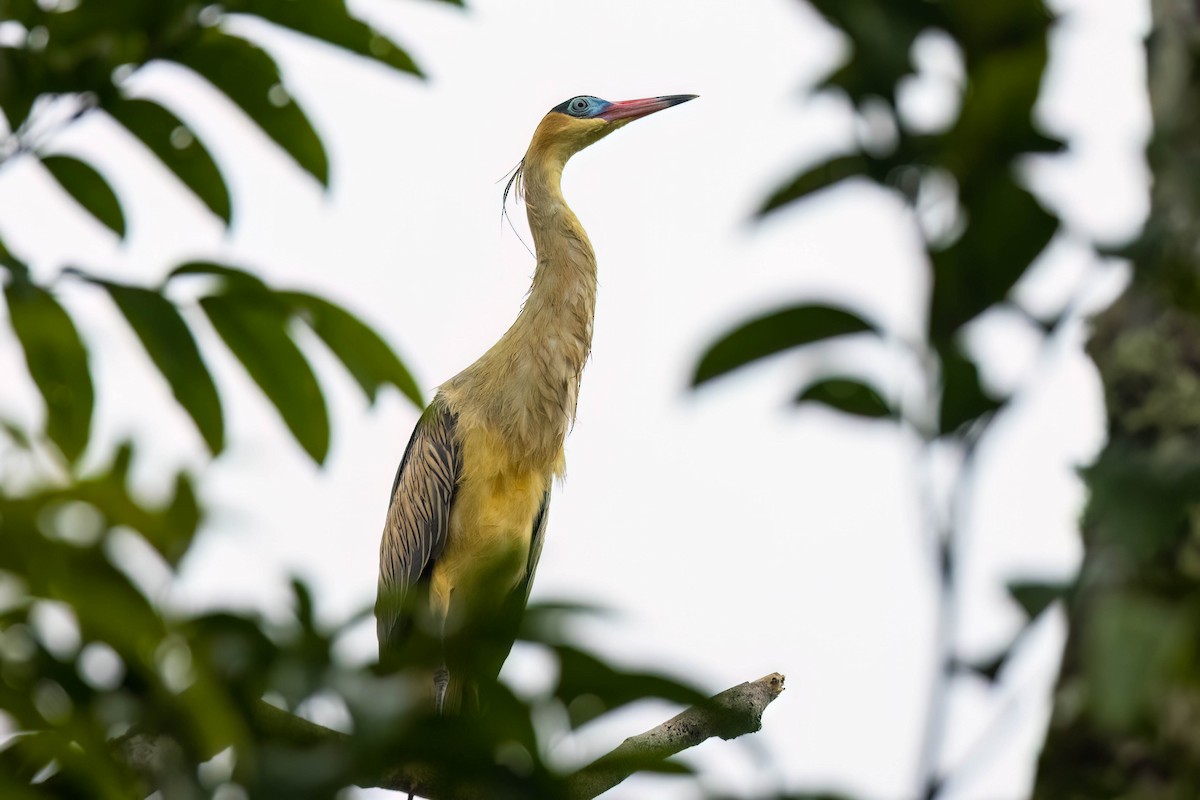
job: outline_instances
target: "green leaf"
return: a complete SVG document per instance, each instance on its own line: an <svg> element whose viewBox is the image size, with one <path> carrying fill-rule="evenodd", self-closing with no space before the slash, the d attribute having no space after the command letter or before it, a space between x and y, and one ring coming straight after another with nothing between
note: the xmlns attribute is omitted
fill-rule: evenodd
<svg viewBox="0 0 1200 800"><path fill-rule="evenodd" d="M797 404L808 401L820 403L848 414L870 418L883 418L893 416L894 412L880 394L870 386L856 379L848 378L827 378L809 385L796 398Z"/></svg>
<svg viewBox="0 0 1200 800"><path fill-rule="evenodd" d="M297 32L386 64L400 71L421 75L420 70L407 53L392 41L362 21L350 15L343 0L236 0L225 5L229 11L250 13Z"/></svg>
<svg viewBox="0 0 1200 800"><path fill-rule="evenodd" d="M955 343L938 349L941 362L941 396L940 429L943 433L950 433L1000 408L1003 402L988 395L981 383L977 365Z"/></svg>
<svg viewBox="0 0 1200 800"><path fill-rule="evenodd" d="M695 775L696 771L678 759L662 758L662 754L654 748L626 753L606 754L589 766L589 771L599 770L606 773L611 771L614 775L645 773L662 775L686 776ZM794 800L794 798L777 797L773 800Z"/></svg>
<svg viewBox="0 0 1200 800"><path fill-rule="evenodd" d="M638 771L652 774L682 776L690 776L696 774L696 770L690 766L683 762L675 759L668 758L644 764Z"/></svg>
<svg viewBox="0 0 1200 800"><path fill-rule="evenodd" d="M258 126L302 167L324 185L328 185L328 163L323 144L304 113L287 92L275 62L261 49L243 39L210 28L195 44L172 57L205 78L245 112Z"/></svg>
<svg viewBox="0 0 1200 800"><path fill-rule="evenodd" d="M997 680L1000 672L1006 663L1011 653L1011 649L1006 649L991 657L983 660L972 662L961 662L957 664L959 668L993 683Z"/></svg>
<svg viewBox="0 0 1200 800"><path fill-rule="evenodd" d="M171 172L175 174L207 207L227 224L231 221L231 208L229 192L217 165L207 150L189 127L164 107L152 101L139 99L121 99L106 105L106 111L147 146Z"/></svg>
<svg viewBox="0 0 1200 800"><path fill-rule="evenodd" d="M1016 184L1008 169L1001 169L976 179L960 197L968 223L960 238L944 250L933 254L934 281L930 321L930 337L935 343L947 341L966 323L995 303L1001 302L1050 241L1058 226L1057 218L1045 211L1030 193Z"/></svg>
<svg viewBox="0 0 1200 800"><path fill-rule="evenodd" d="M21 576L31 596L61 600L73 606L85 640L99 639L112 645L130 666L152 660L154 651L165 632L160 618L144 595L110 561L101 547L82 547L43 535L39 524L33 521L51 516L51 525L62 524L48 512L52 503L62 499L60 492L53 492L25 500L20 506L5 503L5 535L0 538L0 563Z"/></svg>
<svg viewBox="0 0 1200 800"><path fill-rule="evenodd" d="M91 505L102 514L109 528L120 526L137 532L173 566L177 565L190 547L200 524L201 515L190 478L182 472L176 476L174 495L164 508L149 508L130 493L128 475L133 452L130 443L124 443L117 450L107 470L80 482L60 493L62 500L80 500Z"/></svg>
<svg viewBox="0 0 1200 800"><path fill-rule="evenodd" d="M0 430L12 445L27 452L31 452L34 448L33 442L23 427L7 419L0 418Z"/></svg>
<svg viewBox="0 0 1200 800"><path fill-rule="evenodd" d="M18 48L0 47L0 107L3 111L10 130L15 132L27 119L38 92L34 82L27 79L31 55L26 48Z"/></svg>
<svg viewBox="0 0 1200 800"><path fill-rule="evenodd" d="M559 680L554 695L566 705L573 726L579 726L607 712L627 704L645 699L662 699L686 705L705 703L709 698L695 688L661 675L628 671L611 666L591 654L573 647L560 645L553 648L559 660Z"/></svg>
<svg viewBox="0 0 1200 800"><path fill-rule="evenodd" d="M17 282L28 282L30 279L30 274L29 267L22 261L16 258L8 249L3 240L0 240L0 266L6 269L13 277Z"/></svg>
<svg viewBox="0 0 1200 800"><path fill-rule="evenodd" d="M832 23L842 30L851 41L852 57L826 80L826 84L842 88L856 104L870 95L893 101L897 81L913 71L910 55L913 42L922 30L940 26L941 10L937 4L894 0L812 0L813 6Z"/></svg>
<svg viewBox="0 0 1200 800"><path fill-rule="evenodd" d="M1139 721L1147 723L1146 731L1160 725L1173 696L1194 686L1195 666L1195 625L1194 606L1182 604L1175 598L1155 597L1127 590L1099 596L1080 625L1081 652L1079 662L1086 677L1087 711L1103 730L1128 732L1130 726Z"/></svg>
<svg viewBox="0 0 1200 800"><path fill-rule="evenodd" d="M118 199L103 177L95 169L81 161L69 156L56 155L42 158L42 163L66 192L94 217L121 237L125 235L125 219Z"/></svg>
<svg viewBox="0 0 1200 800"><path fill-rule="evenodd" d="M578 627L579 621L589 617L596 618L616 616L612 609L581 603L561 602L534 602L529 604L522 615L517 639L544 644L565 643L571 641L573 632Z"/></svg>
<svg viewBox="0 0 1200 800"><path fill-rule="evenodd" d="M1029 152L1054 152L1063 148L1063 143L1040 132L1034 122L1034 107L1041 90L1042 78L1047 59L1047 45L1044 32L1039 32L1023 46L1014 47L1010 43L993 53L969 53L976 62L971 66L969 91L964 93L962 109L954 126L946 135L940 149L942 157L940 166L950 170L969 193L974 182L990 180L997 171L1007 169L1016 157Z"/></svg>
<svg viewBox="0 0 1200 800"><path fill-rule="evenodd" d="M330 430L325 401L311 368L287 332L288 316L284 310L259 293L238 292L202 298L200 303L217 332L276 408L297 441L315 462L322 463L328 453Z"/></svg>
<svg viewBox="0 0 1200 800"><path fill-rule="evenodd" d="M88 364L88 354L70 317L58 302L44 289L25 281L12 281L5 288L5 297L8 305L11 324L24 352L28 368L46 404L48 417L47 432L69 460L74 461L81 455L89 440L94 398L94 390Z"/></svg>
<svg viewBox="0 0 1200 800"><path fill-rule="evenodd" d="M62 736L58 731L23 731L11 737L0 751L0 774L14 778L12 789L19 792L23 789L28 793L11 795L6 791L4 797L28 798L32 800L38 797L29 786L38 773L54 761L55 749L65 743L60 744ZM11 708L6 702L6 711Z"/></svg>
<svg viewBox="0 0 1200 800"><path fill-rule="evenodd" d="M230 612L215 611L195 617L187 622L185 629L195 659L236 694L256 699L262 695L269 679L269 673L279 656L278 647L253 619Z"/></svg>
<svg viewBox="0 0 1200 800"><path fill-rule="evenodd" d="M164 529L170 533L170 537L160 549L171 565L176 565L189 548L202 520L202 514L191 478L181 472L176 478L174 495L164 514Z"/></svg>
<svg viewBox="0 0 1200 800"><path fill-rule="evenodd" d="M298 578L293 577L290 582L295 602L295 617L302 630L309 632L314 632L318 629L312 592L305 582Z"/></svg>
<svg viewBox="0 0 1200 800"><path fill-rule="evenodd" d="M373 404L380 386L386 384L394 385L419 408L425 407L420 391L407 369L389 345L372 329L346 310L328 301L310 294L294 292L281 292L275 295L297 311L348 369Z"/></svg>
<svg viewBox="0 0 1200 800"><path fill-rule="evenodd" d="M204 275L222 278L232 287L242 291L271 294L270 288L259 278L250 272L231 266L207 262L189 262L174 269L167 275L167 282L183 276Z"/></svg>
<svg viewBox="0 0 1200 800"><path fill-rule="evenodd" d="M757 215L762 216L772 211L853 177L865 176L872 173L871 163L866 156L854 154L834 158L801 172L788 183L774 191L759 210Z"/></svg>
<svg viewBox="0 0 1200 800"><path fill-rule="evenodd" d="M1008 590L1010 595L1021 607L1029 620L1033 620L1040 616L1047 608L1055 602L1066 598L1072 588L1072 584L1023 581L1015 581L1008 584Z"/></svg>
<svg viewBox="0 0 1200 800"><path fill-rule="evenodd" d="M168 383L176 399L192 418L211 452L216 456L224 447L224 425L220 400L213 380L201 357L193 336L175 306L159 293L150 290L107 282L96 281L106 289L137 335L149 356Z"/></svg>
<svg viewBox="0 0 1200 800"><path fill-rule="evenodd" d="M712 345L702 357L693 377L693 385L697 386L741 366L791 348L838 336L863 332L877 332L876 327L850 311L826 305L803 305L784 309L750 321L728 333Z"/></svg>
<svg viewBox="0 0 1200 800"><path fill-rule="evenodd" d="M946 0L939 5L944 16L942 26L958 40L968 56L975 55L984 56L997 52L1010 51L1023 45L1045 40L1053 16L1042 0L1015 0L1003 3L979 3L972 0Z"/></svg>
<svg viewBox="0 0 1200 800"><path fill-rule="evenodd" d="M1101 548L1130 569L1147 570L1152 565L1180 558L1180 532L1194 528L1200 494L1200 461L1193 450L1169 459L1144 446L1146 433L1138 431L1113 438L1094 463L1080 472L1091 490L1083 526L1093 547Z"/></svg>

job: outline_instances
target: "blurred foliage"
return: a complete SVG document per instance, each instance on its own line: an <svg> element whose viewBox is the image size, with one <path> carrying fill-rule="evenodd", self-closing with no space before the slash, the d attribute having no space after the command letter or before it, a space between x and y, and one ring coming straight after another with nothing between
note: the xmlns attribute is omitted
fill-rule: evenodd
<svg viewBox="0 0 1200 800"><path fill-rule="evenodd" d="M807 386L796 398L797 402L811 401L831 407L848 414L871 418L879 418L893 416L894 412L887 402L870 385L851 378L834 378L822 379Z"/></svg>
<svg viewBox="0 0 1200 800"><path fill-rule="evenodd" d="M1131 260L1134 278L1123 296L1096 320L1088 351L1100 369L1108 412L1108 445L1084 474L1092 494L1082 523L1086 557L1069 601L1069 638L1056 691L1050 730L1039 767L1035 798L1121 798L1149 800L1200 796L1200 256L1195 245L1200 234L1200 105L1200 12L1194 4L1153 3L1154 33L1148 40L1148 75L1154 130L1147 152L1153 175L1150 215L1139 238L1120 252Z"/></svg>
<svg viewBox="0 0 1200 800"><path fill-rule="evenodd" d="M78 465L92 443L93 386L88 348L58 290L64 280L84 283L109 296L215 457L226 447L222 391L206 366L194 305L270 401L300 446L318 463L329 453L330 427L324 394L295 333L305 325L342 364L371 401L388 385L421 404L416 384L387 342L349 311L309 292L274 288L243 269L209 262L178 266L156 287L74 269L47 278L0 245L8 321L46 408L44 431L0 421L6 461L23 466L0 481L0 720L20 733L0 746L0 795L7 797L127 797L157 786L165 798L209 796L237 784L251 797L332 797L345 785L418 785L434 796L567 797L568 785L547 752L560 733L645 697L691 702L696 690L666 677L618 668L575 646L563 633L564 607L531 608L522 633L553 663L557 679L532 697L491 686L486 717L431 718L400 676L348 667L333 655L346 626L318 623L307 586L295 582L292 619L270 622L253 614L169 612L126 564L131 550L153 560L169 582L203 524L205 511L189 474L177 474L170 495L152 504L129 489L132 443ZM1093 493L1084 524L1087 560L1075 586L1017 581L1008 588L1031 622L1056 603L1068 603L1072 629L1036 793L1045 798L1170 798L1200 796L1199 512L1200 287L1196 277L1200 122L1196 83L1200 26L1187 4L1161 5L1151 50L1156 122L1154 211L1143 235L1129 250L1137 275L1129 294L1098 322L1091 348L1106 384L1111 443L1085 474ZM816 89L845 97L860 122L855 142L780 183L761 206L764 217L849 181L869 182L903 201L923 235L932 285L922 337L904 342L859 311L805 300L746 321L712 343L695 368L697 386L786 351L819 348L845 337L909 349L922 375L919 399L900 398L848 363L797 388L793 399L863 418L892 420L933 448L952 448L964 455L955 498L968 486L978 446L1010 399L989 392L962 332L990 310L1003 306L1026 316L1010 292L1055 235L1059 220L1029 192L1018 168L1024 159L1062 147L1034 124L1033 109L1043 79L1051 17L1039 0L808 0L848 40L850 56ZM128 78L148 62L171 62L199 76L309 176L326 185L330 169L324 144L267 50L231 31L242 14L417 76L421 73L403 49L351 13L343 0L236 0L215 6L181 0L0 0L8 38L0 50L0 107L9 128L0 143L0 163L34 159L78 206L119 237L127 232L122 200L96 166L54 149L56 132L86 115L107 114L220 220L230 224L237 210L224 168L189 121L198 113L183 100L132 96ZM900 111L898 87L917 76L913 51L929 35L952 41L962 66L958 114L940 130L917 125ZM983 664L962 664L953 639L953 614L944 613L939 683L931 699L919 793L932 799L944 784L941 741L950 683L966 671L994 681L1023 637ZM953 608L959 554L953 506L934 537L942 607ZM332 733L286 712L327 708L345 733ZM927 219L932 206L955 209L945 225ZM187 300L174 287L190 280L201 288ZM1049 340L1059 319L1034 320ZM154 775L126 767L154 763Z"/></svg>
<svg viewBox="0 0 1200 800"><path fill-rule="evenodd" d="M769 356L798 348L820 348L851 335L882 349L907 348L919 373L917 397L899 396L858 371L855 360L838 361L831 374L817 376L795 394L796 402L821 404L855 417L893 420L918 434L925 446L924 461L932 461L935 451L960 453L963 461L947 506L927 509L928 519L944 520L932 533L940 598L939 677L931 697L922 755L920 797L937 796L945 780L941 752L951 684L963 672L953 633L959 546L957 526L973 474L978 445L1010 398L996 396L982 382L976 356L964 344L963 332L989 311L1003 306L1031 319L1010 295L1058 230L1058 219L1026 189L1019 167L1030 155L1052 153L1063 146L1038 128L1033 113L1045 68L1051 15L1039 0L986 4L957 0L809 0L811 4L847 37L850 57L815 89L837 94L846 99L857 116L857 137L847 152L833 153L779 184L759 210L762 217L852 181L867 182L903 201L922 235L932 285L922 338L909 342L855 310L804 301L750 320L714 342L700 359L693 382L698 385ZM914 53L925 38L951 42L961 64L957 114L938 130L908 118L897 100L902 83L919 78ZM1025 582L1012 585L1012 594L1031 622L1064 593L1063 587ZM972 674L995 680L1022 638L1019 634L1012 644L983 665L967 665ZM1058 321L1033 320L1049 342ZM930 208L953 209L950 219L933 224ZM925 475L926 504L936 503L929 476Z"/></svg>
<svg viewBox="0 0 1200 800"><path fill-rule="evenodd" d="M174 62L204 79L302 169L325 185L329 167L324 146L269 53L231 31L239 16L252 17L419 76L419 70L402 48L351 14L342 0L241 0L216 6L177 0L106 2L99 0L0 0L0 16L13 43L0 47L0 103L9 131L0 142L0 167L17 159L33 159L85 210L120 237L125 235L125 218L119 198L100 171L76 157L54 152L55 132L89 114L106 114L145 146L147 157L159 160L217 217L230 224L234 213L225 175L199 133L185 121L199 113L184 96L170 99L134 96L129 92L130 78L148 62ZM349 370L372 402L383 385L393 385L419 406L422 402L417 386L390 346L354 315L324 299L299 292L273 292L248 273L232 268L185 264L160 287L129 286L103 276L71 273L105 289L134 331L214 456L225 447L223 416L218 394L182 311L166 292L175 276L206 273L223 279L226 290L200 298L199 304L217 332L279 412L300 445L316 462L324 461L329 445L329 423L322 391L292 334L296 318L308 324ZM87 353L67 310L55 299L55 280L41 281L0 242L0 266L8 270L5 292L11 324L24 349L30 372L47 406L47 435L69 464L79 460L89 439L93 400Z"/></svg>
<svg viewBox="0 0 1200 800"><path fill-rule="evenodd" d="M864 133L854 153L832 156L783 183L768 198L760 213L765 215L849 180L867 180L903 199L919 224L922 210L938 202L956 208L951 236L922 227L931 270L932 292L923 342L901 342L923 367L921 402L908 406L864 375L854 375L855 362L840 363L834 374L818 377L795 394L797 403L818 403L856 417L895 420L920 432L928 451L949 445L965 455L954 498L968 490L977 445L1008 398L994 397L981 383L979 367L962 342L962 330L990 308L1011 304L1010 290L1048 244L1058 223L1021 184L1016 163L1029 153L1054 150L1060 145L1035 129L1032 114L1045 62L1049 14L1036 2L1013 3L1011 34L993 39L975 17L992 15L993 10L961 3L928 3L917 1L905 3L813 2L850 37L852 56L821 88L843 92L862 116ZM852 310L803 302L748 321L711 345L698 364L693 382L698 385L756 360L798 347L818 347L853 334L886 348L898 339ZM949 687L965 666L973 675L995 682L1022 635L984 664L962 665L952 635L958 553L955 506L932 514L950 521L934 534L942 606L939 678L930 702L922 756L920 797L937 797L946 779L941 762L943 727L949 712ZM911 54L919 34L951 35L965 63L959 117L941 133L913 130L895 105L895 86L912 73ZM1062 587L1025 582L1011 587L1030 624L1063 592ZM866 120L884 115L896 132L894 139L873 139Z"/></svg>
<svg viewBox="0 0 1200 800"><path fill-rule="evenodd" d="M1091 494L1083 525L1086 561L1071 585L1015 580L1008 589L1028 621L1013 643L982 663L962 664L954 643L959 546L956 528L968 498L978 444L1011 398L991 394L961 333L992 308L1002 306L1028 318L1049 342L1065 313L1039 320L1016 304L1010 293L1056 234L1060 223L1026 188L1018 168L1029 155L1051 153L1061 145L1036 127L1033 113L1046 63L1050 15L1038 0L983 4L964 0L809 0L848 40L851 56L818 88L842 94L857 111L859 138L849 152L835 153L780 184L761 207L763 216L847 181L868 181L905 201L924 236L932 287L923 338L905 343L924 372L925 398L901 404L847 363L797 393L796 398L860 416L884 417L894 413L932 448L962 454L962 465L948 507L933 509L932 519L948 519L937 532L942 675L931 697L920 796L938 797L946 780L942 741L950 683L965 673L995 681L1035 620L1057 604L1069 608L1070 634L1034 796L1048 800L1108 798L1190 798L1200 796L1200 292L1200 104L1200 11L1194 3L1156 3L1148 48L1155 133L1148 149L1154 180L1151 214L1139 239L1119 252L1134 264L1134 280L1126 295L1096 321L1089 349L1105 385L1110 443L1083 475ZM749 321L713 344L696 369L696 384L787 349L819 347L848 333L885 340L878 325L850 330L831 320L854 312L805 302ZM899 100L902 82L920 79L913 50L930 35L951 41L963 64L959 114L939 131L911 124ZM950 223L931 224L926 210L949 202L956 210Z"/></svg>
<svg viewBox="0 0 1200 800"><path fill-rule="evenodd" d="M353 784L416 789L431 797L555 798L571 792L564 768L547 760L550 745L562 735L616 709L649 697L690 704L704 699L695 689L662 675L619 668L572 644L563 630L580 609L562 605L529 609L521 636L542 650L555 676L543 690L520 697L501 684L487 687L486 715L434 718L408 676L347 665L335 656L338 639L360 616L330 626L317 621L309 588L293 582L293 617L280 622L249 613L167 610L162 596L202 528L206 512L191 474L178 473L168 496L150 503L129 486L135 443L104 453L93 439L95 395L88 350L104 344L86 341L60 288L68 283L104 294L124 320L215 458L226 448L226 394L207 367L205 351L219 342L240 362L307 455L320 464L329 452L331 429L324 392L301 343L314 337L338 360L372 403L389 385L421 407L418 386L390 345L351 311L313 292L273 287L243 268L199 261L164 270L162 283L148 287L72 266L46 277L0 243L0 266L8 323L45 407L44 429L32 430L0 418L0 730L0 796L7 798L142 797L156 787L165 799L223 796L326 798ZM122 200L96 166L54 150L56 132L88 115L107 114L144 145L144 158L157 160L226 225L237 211L224 168L188 120L198 112L185 101L131 96L128 79L146 63L172 61L204 79L304 171L325 185L330 170L324 145L268 51L231 32L238 15L252 17L417 76L421 73L403 49L350 13L342 0L234 0L218 6L172 0L0 0L7 45L0 46L0 106L9 128L0 142L0 165L34 160L80 207L119 237L127 232ZM325 729L295 715L324 709L342 730ZM691 772L672 761L635 766L678 775ZM216 337L196 328L201 315Z"/></svg>
<svg viewBox="0 0 1200 800"><path fill-rule="evenodd" d="M273 404L298 443L319 464L328 454L330 427L323 394L308 361L295 340L295 321L308 325L346 367L373 403L381 385L395 386L416 405L422 404L419 389L404 365L381 336L344 309L323 298L302 292L274 290L249 273L229 266L207 263L188 263L173 270L161 286L150 288L127 285L71 267L61 274L103 288L134 331L151 360L197 428L213 455L221 453L225 443L223 413L216 386L202 357L183 308L167 295L172 285L194 275L215 278L216 290L201 295L197 302L216 332ZM29 268L11 256L0 255L0 266L8 268L9 281L5 289L11 324L23 349L29 370L47 406L47 435L69 462L78 461L89 439L94 394L86 350L69 315L48 287L34 283Z"/></svg>
<svg viewBox="0 0 1200 800"><path fill-rule="evenodd" d="M843 94L859 112L863 125L853 153L832 155L788 180L772 193L759 213L765 215L851 180L868 180L903 199L917 217L933 201L956 208L950 234L926 232L926 246L934 280L924 342L908 343L922 360L936 364L931 387L934 425L929 436L951 435L991 415L1001 404L981 386L977 367L960 343L963 328L990 308L1010 302L1009 292L1053 237L1059 223L1023 186L1016 166L1028 154L1054 151L1062 146L1036 128L1032 113L1046 60L1046 38L1051 16L1038 0L1024 0L1003 4L978 4L964 0L881 2L873 0L814 0L810 3L849 38L851 57L817 89ZM874 333L882 345L885 332L850 309L803 303L749 321L711 345L696 368L696 385L769 355L851 334ZM940 133L917 128L896 109L896 86L914 73L912 52L920 36L949 36L957 46L965 72L957 118ZM797 398L839 406L837 392L798 393ZM920 414L907 414L909 421L922 423ZM870 387L867 378L856 379L865 389Z"/></svg>

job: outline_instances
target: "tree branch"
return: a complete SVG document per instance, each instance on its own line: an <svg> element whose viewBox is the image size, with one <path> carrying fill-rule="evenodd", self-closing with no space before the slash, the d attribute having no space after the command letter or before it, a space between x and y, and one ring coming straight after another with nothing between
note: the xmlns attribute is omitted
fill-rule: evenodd
<svg viewBox="0 0 1200 800"><path fill-rule="evenodd" d="M568 796L574 800L589 800L607 791L638 771L657 764L665 759L715 736L727 740L760 730L763 711L784 689L784 675L773 673L758 680L741 684L716 695L708 703L691 707L670 720L642 734L628 738L614 750L568 777Z"/></svg>
<svg viewBox="0 0 1200 800"><path fill-rule="evenodd" d="M615 749L566 778L568 796L574 800L590 800L611 789L635 773L656 766L664 760L715 736L728 740L761 730L763 710L784 690L784 675L775 673L728 689L704 703L693 706L653 729L625 740ZM454 798L458 800L482 800L496 797L487 787L463 787L460 782L449 792L447 777L424 765L399 763L381 774L362 777L357 784L364 788L382 788L432 798ZM252 720L261 733L302 746L336 743L352 747L350 735L304 720L260 700ZM120 758L150 786L160 786L162 776L168 775L177 756L177 747L169 738L144 733L133 733L115 742Z"/></svg>

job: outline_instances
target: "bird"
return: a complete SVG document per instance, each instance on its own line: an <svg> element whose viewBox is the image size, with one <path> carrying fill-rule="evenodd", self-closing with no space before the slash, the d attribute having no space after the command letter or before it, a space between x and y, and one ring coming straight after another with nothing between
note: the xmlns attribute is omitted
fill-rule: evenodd
<svg viewBox="0 0 1200 800"><path fill-rule="evenodd" d="M381 541L376 617L381 667L393 671L415 668L431 678L422 691L431 692L436 713L483 707L482 689L495 680L514 642L545 540L552 483L565 474L564 441L574 421L582 371L590 355L597 288L597 259L586 232L562 196L561 179L566 162L575 154L635 120L693 99L697 95L673 95L614 102L583 94L560 103L544 115L504 191L505 204L511 189L524 198L536 259L531 288L514 323L483 356L441 385L417 422L394 478Z"/></svg>

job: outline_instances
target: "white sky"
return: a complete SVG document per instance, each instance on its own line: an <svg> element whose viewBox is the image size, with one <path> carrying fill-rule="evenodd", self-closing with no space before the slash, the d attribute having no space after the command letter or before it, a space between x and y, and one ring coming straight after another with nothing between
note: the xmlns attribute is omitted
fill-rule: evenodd
<svg viewBox="0 0 1200 800"><path fill-rule="evenodd" d="M209 258L250 265L277 283L325 291L376 325L400 351L427 392L481 354L515 317L534 263L521 243L499 224L500 178L520 157L541 114L567 97L586 92L610 99L697 92L701 99L632 125L574 159L563 190L596 244L601 284L593 357L583 380L578 423L567 444L569 479L556 492L534 598L587 600L618 609L620 616L580 631L588 643L622 663L673 670L716 690L775 671L787 674L789 690L767 712L764 731L742 743L711 742L691 752L711 786L730 790L832 788L872 799L912 796L933 653L933 564L920 528L914 441L887 424L862 424L787 402L806 374L844 355L898 389L895 354L857 346L774 360L693 395L684 387L697 357L715 336L752 313L801 299L841 299L867 311L904 336L919 330L927 283L913 228L892 198L864 187L846 188L752 225L751 212L781 179L848 142L853 128L844 103L803 93L841 57L839 36L797 2L475 0L466 13L433 3L365 0L351 4L410 50L432 78L425 84L290 37L267 34L291 85L329 146L332 180L326 194L181 69L153 68L134 78L138 92L184 99L233 187L236 220L229 234L102 120L88 120L55 141L61 149L94 158L124 199L130 234L123 244L80 214L26 162L0 172L0 234L44 276L71 262L130 280L153 280L184 259ZM387 490L417 413L394 392L369 410L348 378L319 347L309 348L329 392L335 436L327 467L313 468L243 372L208 335L205 354L225 393L230 446L200 485L214 516L168 596L163 570L131 541L118 548L150 592L170 603L248 607L281 614L291 572L313 581L322 614L337 620L372 603ZM1013 316L996 314L971 336L995 385L1037 382L995 427L969 517L959 638L966 656L988 656L1009 641L1022 620L1002 588L1011 577L1070 575L1080 554L1074 528L1083 495L1073 469L1097 452L1104 428L1098 381L1081 351L1081 323L1041 356L1033 333ZM1148 22L1141 0L1059 0L1069 16L1058 25L1040 118L1075 145L1069 154L1032 170L1039 194L1065 216L1068 232L1019 293L1029 307L1059 308L1085 280L1095 285L1081 308L1095 308L1120 285L1119 269L1099 265L1082 244L1091 237L1113 242L1136 231L1147 206L1140 148L1148 127L1139 39ZM1052 613L995 689L965 681L956 686L947 757L969 763L946 795L956 798L1020 798L1028 788L1063 634L1062 618ZM135 476L147 491L164 491L170 466L202 463L200 441L120 320L96 293L68 286L62 291L92 345L101 440L133 436L142 444ZM597 754L672 713L651 705L630 710L554 750L564 760ZM910 97L914 110L933 121L952 108L953 65L934 41L922 53L933 73ZM32 421L40 414L32 387L22 381L0 393L0 414ZM611 797L695 796L668 779L640 778L615 789ZM538 655L518 650L505 673L520 685L545 677ZM374 653L373 625L364 624L347 643L348 656L366 659ZM23 375L19 351L0 337L0 375Z"/></svg>

